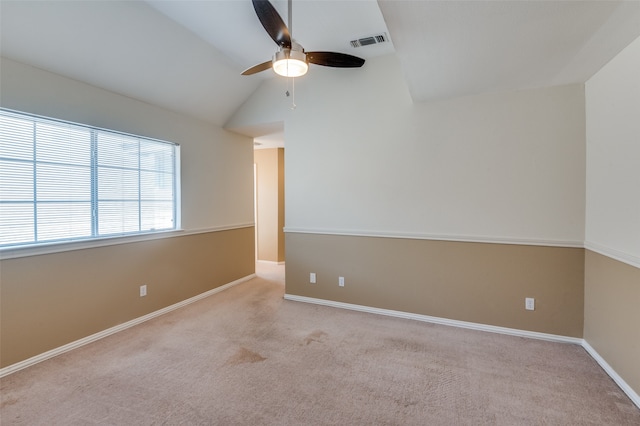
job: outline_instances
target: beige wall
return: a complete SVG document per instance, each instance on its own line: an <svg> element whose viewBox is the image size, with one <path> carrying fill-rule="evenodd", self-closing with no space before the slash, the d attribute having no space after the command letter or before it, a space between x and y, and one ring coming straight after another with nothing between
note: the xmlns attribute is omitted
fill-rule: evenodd
<svg viewBox="0 0 640 426"><path fill-rule="evenodd" d="M276 81L265 82L235 114L229 127L285 121L286 153L286 292L293 294L461 320L581 338L583 329L584 248L584 226L585 204L585 107L584 86L580 84L469 96L416 104L411 101L397 56L374 57L356 72L316 68L296 84L296 111L280 101L281 85ZM524 297L536 297L537 309L532 313L524 310ZM318 286L309 286L309 272L318 273ZM342 274L347 279L344 289L337 287L337 277ZM458 243L429 240L468 241Z"/></svg>
<svg viewBox="0 0 640 426"><path fill-rule="evenodd" d="M280 100L281 86L276 80L265 82L235 114L227 125L238 127L285 121L286 151L286 288L288 293L468 321L576 337L582 337L583 322L584 250L584 231L585 181L585 111L584 86L580 84L468 96L419 104L411 101L397 56L389 55L370 59L358 72L317 68L296 84L296 111ZM524 311L524 297L537 298L536 312ZM309 287L309 271L318 273L319 286ZM341 290L337 285L337 276L344 275L348 284ZM469 243L438 242L428 240L455 240Z"/></svg>
<svg viewBox="0 0 640 426"><path fill-rule="evenodd" d="M284 149L279 148L255 150L254 157L257 177L256 182L257 224L257 259L282 263L285 259L284 237Z"/></svg>
<svg viewBox="0 0 640 426"><path fill-rule="evenodd" d="M44 116L168 141L180 144L181 168L181 210L182 228L188 231L253 224L253 143L251 138L232 133L214 125L49 72L16 62L6 58L0 58L0 103L2 107Z"/></svg>
<svg viewBox="0 0 640 426"><path fill-rule="evenodd" d="M254 241L254 227L240 229L183 236L155 240L4 260L0 262L1 282L0 314L2 343L0 349L0 367L4 367L163 308L254 273L253 245ZM139 297L139 285L147 284L148 296Z"/></svg>
<svg viewBox="0 0 640 426"><path fill-rule="evenodd" d="M585 260L585 313L584 338L628 384L636 393L640 393L640 268L629 265L591 251L587 249Z"/></svg>
<svg viewBox="0 0 640 426"><path fill-rule="evenodd" d="M640 79L640 38L637 38L585 83L586 137L586 216L585 245L587 249L585 264L585 318L584 339L636 393L640 395L640 200L638 189L640 178Z"/></svg>
<svg viewBox="0 0 640 426"><path fill-rule="evenodd" d="M285 121L286 157L286 229L297 232L342 233L438 237L453 237L458 240L475 241L479 239L579 247L584 240L585 174L585 131L584 88L581 84L464 97L425 103L412 103L397 57L391 55L371 59L356 71L317 67L296 84L296 110L292 111L281 95L282 85L278 79L266 81L238 111L228 125L238 127Z"/></svg>
<svg viewBox="0 0 640 426"><path fill-rule="evenodd" d="M175 142L181 145L181 213L183 234L176 233L157 240L14 258L6 253L17 251L19 257L26 254L20 250L3 250L0 268L0 339L0 366L6 366L133 319L254 273L253 178L253 146L251 138L231 133L214 125L2 57L0 63L1 106L6 108ZM148 296L139 298L139 285L148 285ZM59 247L64 250L77 245L72 243ZM221 229L235 230L214 232Z"/></svg>
<svg viewBox="0 0 640 426"><path fill-rule="evenodd" d="M393 238L364 237L287 233L286 292L290 294L478 323L573 337L583 337L583 315L584 249L570 248L439 241ZM525 297L533 297L536 301L536 311L525 311L524 306ZM309 272L317 273L317 284L309 284ZM338 287L338 276L345 276L345 287Z"/></svg>
<svg viewBox="0 0 640 426"><path fill-rule="evenodd" d="M638 193L640 176L640 36L621 52L585 84L587 168L586 179L586 246L599 252L622 257L640 268L640 197Z"/></svg>

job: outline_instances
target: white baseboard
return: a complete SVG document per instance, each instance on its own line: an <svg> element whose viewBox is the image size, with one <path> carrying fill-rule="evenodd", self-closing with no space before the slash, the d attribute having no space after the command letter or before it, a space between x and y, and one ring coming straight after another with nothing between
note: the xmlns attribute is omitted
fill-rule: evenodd
<svg viewBox="0 0 640 426"><path fill-rule="evenodd" d="M502 334L558 342L576 344L581 345L584 339L565 336L522 330L456 320L411 313L352 304L345 303L294 295L285 294L284 298L287 300L297 301L351 310L420 321L450 326Z"/></svg>
<svg viewBox="0 0 640 426"><path fill-rule="evenodd" d="M195 296L185 300L124 323L99 332L27 359L0 369L0 378L4 377L8 375L33 365L93 342L147 321L215 294L256 277L255 273Z"/></svg>
<svg viewBox="0 0 640 426"><path fill-rule="evenodd" d="M256 263L264 264L269 265L285 265L285 262L283 261L276 261L260 260L256 260Z"/></svg>
<svg viewBox="0 0 640 426"><path fill-rule="evenodd" d="M627 384L625 380L620 377L616 372L599 354L586 340L583 340L582 346L589 354L603 369L614 381L632 401L640 409L640 396Z"/></svg>
<svg viewBox="0 0 640 426"><path fill-rule="evenodd" d="M288 300L314 304L388 316L488 332L565 343L577 344L582 346L587 352L616 383L638 408L640 408L640 397L615 371L586 340L579 338L508 328L430 316L345 303L294 295L285 294L284 298ZM0 369L0 378L59 355L119 332L200 300L256 277L255 273L247 276L146 315L70 343L25 360Z"/></svg>
<svg viewBox="0 0 640 426"><path fill-rule="evenodd" d="M615 382L639 409L640 407L640 397L590 345L585 339L558 335L522 330L442 318L365 306L295 295L285 294L284 298L288 300L339 308L394 317L414 320L487 332L530 338L563 343L577 344L583 347Z"/></svg>

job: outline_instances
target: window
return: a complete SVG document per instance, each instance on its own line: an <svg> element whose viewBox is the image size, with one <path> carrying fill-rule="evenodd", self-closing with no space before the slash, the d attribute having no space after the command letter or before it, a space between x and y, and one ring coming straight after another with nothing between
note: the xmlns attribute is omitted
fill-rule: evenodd
<svg viewBox="0 0 640 426"><path fill-rule="evenodd" d="M0 247L17 246L173 230L177 228L177 202L179 145L171 143L28 115L0 109Z"/></svg>

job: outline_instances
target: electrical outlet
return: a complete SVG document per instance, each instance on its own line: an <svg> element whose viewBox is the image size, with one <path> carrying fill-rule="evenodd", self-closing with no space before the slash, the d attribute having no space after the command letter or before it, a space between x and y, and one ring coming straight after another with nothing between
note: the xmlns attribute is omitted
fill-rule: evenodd
<svg viewBox="0 0 640 426"><path fill-rule="evenodd" d="M140 288L140 297L143 297L147 295L147 285L141 285Z"/></svg>
<svg viewBox="0 0 640 426"><path fill-rule="evenodd" d="M314 284L315 282L316 284L316 273L311 272L310 275L310 283Z"/></svg>
<svg viewBox="0 0 640 426"><path fill-rule="evenodd" d="M535 310L535 299L533 298L525 298L525 309L528 310Z"/></svg>
<svg viewBox="0 0 640 426"><path fill-rule="evenodd" d="M338 284L340 287L344 287L345 283L345 281L344 277L339 277Z"/></svg>

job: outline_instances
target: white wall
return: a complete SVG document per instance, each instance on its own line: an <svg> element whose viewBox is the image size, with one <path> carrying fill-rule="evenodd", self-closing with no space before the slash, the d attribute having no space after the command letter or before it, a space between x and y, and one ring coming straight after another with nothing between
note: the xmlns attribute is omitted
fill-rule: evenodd
<svg viewBox="0 0 640 426"><path fill-rule="evenodd" d="M182 227L189 231L253 224L253 145L251 139L221 129L213 125L70 79L4 58L2 57L0 75L0 106L21 111L179 143L181 147L182 181Z"/></svg>
<svg viewBox="0 0 640 426"><path fill-rule="evenodd" d="M395 55L370 60L360 70L345 70L314 67L296 85L296 109L292 112L285 97L286 82L280 78L266 82L233 118L229 125L238 126L285 120L286 160L286 229L291 230L459 238L465 240L498 240L581 245L584 238L585 151L584 90L582 84L502 94L481 95L425 104L412 104Z"/></svg>
<svg viewBox="0 0 640 426"><path fill-rule="evenodd" d="M586 83L586 114L587 168L586 247L640 267L640 37L628 46Z"/></svg>

